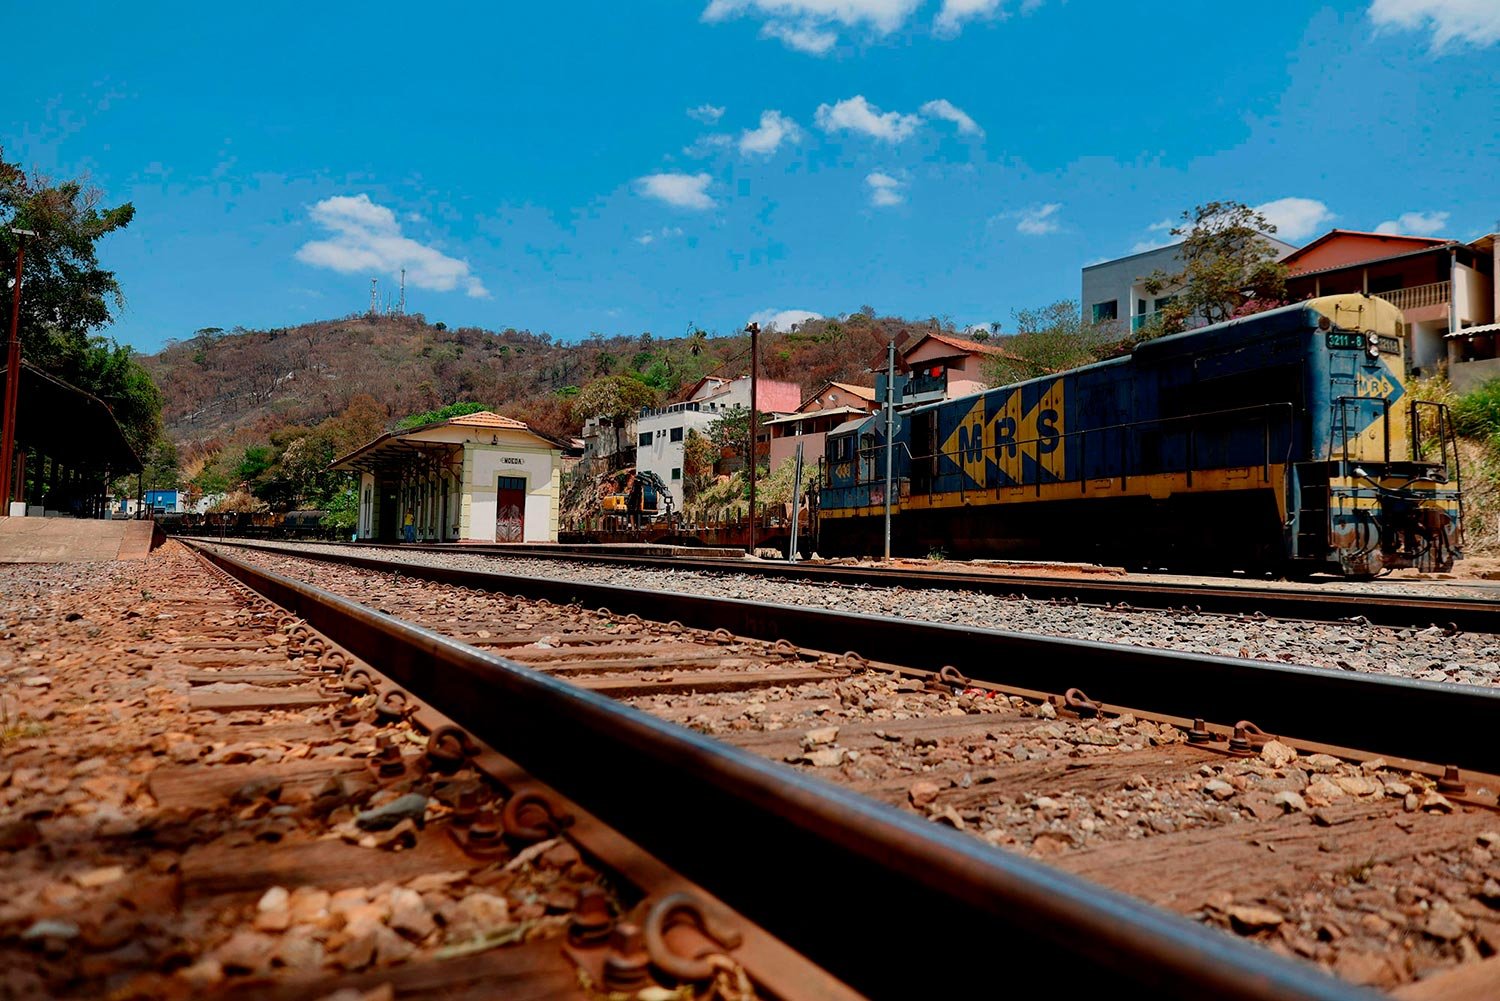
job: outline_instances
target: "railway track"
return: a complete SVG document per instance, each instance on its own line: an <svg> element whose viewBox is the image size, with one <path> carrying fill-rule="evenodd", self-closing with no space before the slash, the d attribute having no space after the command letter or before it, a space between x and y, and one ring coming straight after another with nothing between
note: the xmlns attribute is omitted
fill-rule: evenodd
<svg viewBox="0 0 1500 1001"><path fill-rule="evenodd" d="M1494 947L1485 881L1496 826L1492 777L1428 764L1453 759L1472 769L1488 761L1474 737L1448 740L1495 709L1495 693L1239 662L983 633L830 613L672 596L328 556L312 563L261 551L252 560L328 586L375 609L369 629L397 616L602 694L929 819L942 838L958 832L1047 860L1048 865L1330 968L1348 980L1389 987L1437 971L1444 976L1406 987L1413 997L1495 988L1500 976L1481 956ZM666 853L712 889L776 929L797 926L791 914L772 920L788 888L842 873L843 853L810 845L783 825L767 836L712 782L690 792L698 828L751 854L784 845L773 875L751 866L736 879L693 844ZM891 985L911 962L864 960L853 973L837 959L868 941L869 927L855 924L852 938L804 927L789 940L854 985ZM1279 738L1208 724L1195 728L1182 698L1199 706L1261 710L1303 701L1312 711L1268 715ZM870 914L927 914L955 903L858 892L868 868L848 890ZM616 806L625 830L666 805L644 784ZM855 636L883 662L809 651L808 637ZM1059 689L1057 674L1086 678L1132 697L1112 705ZM957 926L941 921L945 944L994 948L968 936L997 918L969 912ZM591 746L583 753L593 763L610 760L645 773L637 748ZM443 690L445 676L410 664L409 690ZM1058 957L1056 940L1029 944L1018 955ZM315 596L282 582L280 601L311 602ZM1436 712L1445 726L1389 727ZM687 624L640 621L639 607ZM362 567L363 574L328 574L329 562ZM1126 949L1116 915L1105 940ZM939 660L963 662L963 673L937 672ZM231 573L258 573L220 553ZM1206 718L1233 724L1237 715L1208 712ZM476 711L478 727L503 727ZM509 720L534 735L539 722ZM424 652L448 651L429 637ZM865 847L852 831L843 843Z"/></svg>
<svg viewBox="0 0 1500 1001"><path fill-rule="evenodd" d="M622 555L596 551L569 551L566 547L525 545L385 544L363 542L332 545L409 552L440 552L528 558L635 568L763 575L768 578L857 586L949 590L1116 607L1151 609L1190 608L1205 612L1331 622L1353 620L1394 627L1439 625L1476 633L1500 633L1500 599L1383 594L1374 589L1358 591L1322 589L1311 583L1295 588L1246 583L1217 585L1200 581L1184 582L1143 581L1134 577L1041 575L1012 572L996 573L781 562L680 556Z"/></svg>
<svg viewBox="0 0 1500 1001"><path fill-rule="evenodd" d="M210 995L262 998L522 997L591 998L611 989L633 994L667 970L729 998L749 996L745 962L770 996L840 999L858 995L489 746L475 742L429 705L391 705L392 680L296 617L178 547L169 547L130 591L62 581L78 597L46 612L40 587L25 618L6 623L0 664L45 666L47 675L24 669L5 697L3 865L10 893L0 909L0 997L183 998ZM705 947L715 955L711 971L694 955Z"/></svg>

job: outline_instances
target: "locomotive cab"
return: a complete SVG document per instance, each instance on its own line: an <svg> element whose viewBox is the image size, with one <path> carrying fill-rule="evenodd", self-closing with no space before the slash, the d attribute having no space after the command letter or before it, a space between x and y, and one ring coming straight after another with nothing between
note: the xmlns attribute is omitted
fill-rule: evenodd
<svg viewBox="0 0 1500 1001"><path fill-rule="evenodd" d="M1320 314L1310 350L1311 461L1296 465L1298 503L1293 558L1304 567L1333 570L1351 576L1370 576L1389 569L1412 568L1428 572L1448 571L1462 551L1461 475L1456 437L1445 405L1411 397L1406 382L1405 347L1400 310L1380 299L1349 294L1309 303Z"/></svg>

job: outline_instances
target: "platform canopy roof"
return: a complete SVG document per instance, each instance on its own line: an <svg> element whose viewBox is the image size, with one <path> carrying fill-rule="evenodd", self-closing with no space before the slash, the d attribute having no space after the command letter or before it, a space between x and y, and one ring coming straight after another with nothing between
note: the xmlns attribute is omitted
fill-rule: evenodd
<svg viewBox="0 0 1500 1001"><path fill-rule="evenodd" d="M488 411L479 412L386 433L334 461L329 468L338 471L369 472L383 478L397 476L403 471L426 464L447 462L466 440L485 441L502 432L519 433L550 449L564 451L570 448L570 444L532 429L524 422ZM435 436L431 432L449 430L462 432L463 438Z"/></svg>
<svg viewBox="0 0 1500 1001"><path fill-rule="evenodd" d="M30 452L40 452L67 466L81 470L107 472L112 476L140 472L143 467L107 404L91 394L22 360L21 365L17 409L17 447ZM0 364L0 386L10 377L8 368Z"/></svg>

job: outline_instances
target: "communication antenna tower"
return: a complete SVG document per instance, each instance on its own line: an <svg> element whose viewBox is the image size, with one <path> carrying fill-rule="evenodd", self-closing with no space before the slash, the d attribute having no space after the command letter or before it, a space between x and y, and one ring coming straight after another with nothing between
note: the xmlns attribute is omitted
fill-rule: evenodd
<svg viewBox="0 0 1500 1001"><path fill-rule="evenodd" d="M400 280L400 292L398 310L398 315L405 316L405 279L406 269L402 268Z"/></svg>
<svg viewBox="0 0 1500 1001"><path fill-rule="evenodd" d="M378 282L378 278L371 278L371 285L369 315L373 316L378 314L378 292L377 288Z"/></svg>

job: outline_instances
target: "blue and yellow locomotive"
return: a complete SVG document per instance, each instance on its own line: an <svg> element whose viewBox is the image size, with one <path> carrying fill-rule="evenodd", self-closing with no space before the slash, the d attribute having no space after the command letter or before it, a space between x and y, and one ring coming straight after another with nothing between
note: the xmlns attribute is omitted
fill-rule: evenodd
<svg viewBox="0 0 1500 1001"><path fill-rule="evenodd" d="M913 407L895 415L893 544L895 551L920 554L936 549L962 556L1027 556L1194 570L1371 575L1391 568L1449 569L1462 552L1462 508L1456 444L1445 408L1407 396L1401 312L1386 301L1357 294L1324 297L1141 344L1130 355L954 400ZM819 550L826 553L878 550L884 510L885 419L879 414L829 433L819 505Z"/></svg>

